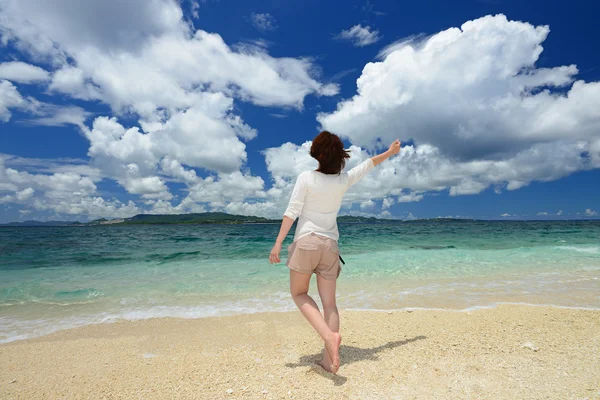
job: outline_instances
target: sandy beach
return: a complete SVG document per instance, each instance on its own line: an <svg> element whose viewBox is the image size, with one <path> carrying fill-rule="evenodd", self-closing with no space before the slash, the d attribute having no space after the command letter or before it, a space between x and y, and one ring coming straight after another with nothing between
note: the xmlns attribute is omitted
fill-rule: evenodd
<svg viewBox="0 0 600 400"><path fill-rule="evenodd" d="M383 312L342 311L342 365L337 375L329 374L313 364L321 355L321 342L299 313L270 313L190 320L178 319L156 319L89 326L55 333L44 337L0 345L0 398L5 399L68 399L91 398L124 399L169 399L173 398L222 399L248 398L267 399L389 399L593 399L600 398L600 311L593 311L519 305L502 305L496 308L462 312L424 310Z"/></svg>

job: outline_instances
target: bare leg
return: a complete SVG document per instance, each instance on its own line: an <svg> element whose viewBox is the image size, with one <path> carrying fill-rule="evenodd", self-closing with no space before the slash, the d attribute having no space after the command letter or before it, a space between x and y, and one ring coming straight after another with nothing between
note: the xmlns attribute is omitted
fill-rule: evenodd
<svg viewBox="0 0 600 400"><path fill-rule="evenodd" d="M331 361L331 372L335 373L339 367L339 346L341 342L341 337L339 333L331 330L328 326L320 312L317 305L311 297L307 294L311 276L303 274L290 270L290 292L295 303L304 316L322 338L324 340L326 349Z"/></svg>
<svg viewBox="0 0 600 400"><path fill-rule="evenodd" d="M338 309L336 303L336 280L329 280L325 279L318 274L317 275L317 284L320 298L323 305L324 313L324 319L330 329L334 332L339 332L340 326ZM330 372L328 366L332 363L328 353L325 348L322 362L320 364L322 367Z"/></svg>

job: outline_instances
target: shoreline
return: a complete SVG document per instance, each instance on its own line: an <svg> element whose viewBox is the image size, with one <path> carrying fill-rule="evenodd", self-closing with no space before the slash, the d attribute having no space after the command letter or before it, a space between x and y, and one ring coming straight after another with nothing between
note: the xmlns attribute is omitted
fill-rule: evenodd
<svg viewBox="0 0 600 400"><path fill-rule="evenodd" d="M342 365L336 377L313 365L321 355L322 343L299 312L273 312L193 319L157 318L90 325L56 332L42 337L20 340L0 345L0 397L23 399L52 398L240 398L438 398L594 398L600 395L600 310L586 310L539 305L499 304L494 307L469 311L433 310L341 310L342 341L341 352Z"/></svg>
<svg viewBox="0 0 600 400"><path fill-rule="evenodd" d="M124 316L130 313L140 312L140 310L107 315L103 313L96 315L82 315L75 318L81 318L80 323L63 324L63 320L55 320L61 326L47 327L42 333L26 334L16 334L16 338L11 337L0 340L0 346L29 340L42 339L48 336L68 331L97 326L125 323L133 323L157 320L187 320L191 321L215 318L232 318L244 316L259 316L265 314L280 314L293 313L297 311L291 302L288 308L282 309L268 309L264 311L257 310L244 312L225 313L220 315L192 315L189 310L185 310L177 315L157 315L137 316L133 318L128 318ZM482 310L492 310L506 306L514 306L533 307L579 311L600 312L600 307L594 307L533 303L517 301L496 301L483 305L470 306L463 308L451 308L410 306L399 308L376 308L338 307L341 313L349 312L354 313L392 313L431 312L470 313ZM322 310L321 300L317 298L318 309ZM9 319L12 317L4 317Z"/></svg>
<svg viewBox="0 0 600 400"><path fill-rule="evenodd" d="M57 317L51 319L47 316L39 319L20 319L15 315L4 314L5 323L22 324L18 331L14 331L11 336L0 337L0 346L21 341L41 338L70 330L109 324L150 321L163 319L188 320L199 320L209 318L231 318L248 315L275 314L293 313L297 311L290 297L289 304L263 309L256 309L240 311L223 310L219 313L214 313L214 309L219 304L191 305L157 305L159 310L147 309L127 309L120 311L113 311ZM434 311L456 313L469 313L481 310L492 310L505 306L516 306L550 308L579 311L585 311L600 312L600 307L566 305L547 303L538 303L516 300L506 300L490 301L486 304L461 307L413 306L382 308L374 307L366 308L338 305L339 312L366 313L397 313L418 311L423 312ZM310 294L314 296L321 311L322 305L317 295L312 288ZM22 330L35 327L35 332L26 332ZM22 307L19 305L9 305L4 307ZM7 333L0 331L3 335Z"/></svg>

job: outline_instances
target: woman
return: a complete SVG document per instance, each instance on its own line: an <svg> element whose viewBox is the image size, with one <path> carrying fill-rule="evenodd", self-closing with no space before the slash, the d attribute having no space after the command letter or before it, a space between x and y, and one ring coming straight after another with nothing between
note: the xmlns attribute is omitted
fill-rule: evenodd
<svg viewBox="0 0 600 400"><path fill-rule="evenodd" d="M325 347L323 359L319 364L326 370L335 374L340 366L339 349L342 340L339 331L339 316L336 304L336 280L341 270L339 259L337 216L343 196L348 189L368 173L371 169L399 151L401 144L399 140L394 141L386 152L370 158L347 172L341 173L345 165L345 161L350 155L337 135L323 131L313 140L310 155L319 162L319 168L315 171L305 171L298 175L288 207L285 212L278 236L270 254L270 263L278 263L283 242L296 218L298 219L293 242L288 248L288 260L285 265L290 269L290 289L293 300L302 313L324 341ZM324 316L322 316L314 300L307 294L312 272L317 273L317 286L324 310Z"/></svg>

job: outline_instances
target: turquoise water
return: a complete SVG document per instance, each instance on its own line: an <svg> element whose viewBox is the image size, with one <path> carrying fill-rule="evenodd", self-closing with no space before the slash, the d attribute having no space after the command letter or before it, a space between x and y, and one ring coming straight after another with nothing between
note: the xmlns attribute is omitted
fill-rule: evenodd
<svg viewBox="0 0 600 400"><path fill-rule="evenodd" d="M291 233L284 245L281 265L268 264L268 254L279 229L277 224L255 225L199 225L32 228L0 228L0 343L40 335L60 329L94 323L168 316L190 318L270 311L293 311L294 305L288 294L288 271L285 266L286 248L293 238ZM600 221L556 222L510 222L428 221L385 224L340 224L340 247L345 263L338 285L338 302L341 309L443 308L459 310L490 306L502 302L517 302L574 307L600 308ZM310 293L316 294L314 282Z"/></svg>

